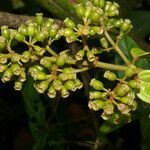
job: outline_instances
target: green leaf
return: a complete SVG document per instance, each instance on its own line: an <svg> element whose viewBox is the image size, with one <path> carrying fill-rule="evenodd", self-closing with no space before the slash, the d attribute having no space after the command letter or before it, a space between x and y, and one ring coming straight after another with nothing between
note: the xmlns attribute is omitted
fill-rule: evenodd
<svg viewBox="0 0 150 150"><path fill-rule="evenodd" d="M150 54L150 52L147 52L139 48L132 48L130 52L133 58L136 58L144 56Z"/></svg>
<svg viewBox="0 0 150 150"><path fill-rule="evenodd" d="M141 82L140 89L140 93L137 94L138 97L143 101L147 103L150 103L150 83L145 82Z"/></svg>

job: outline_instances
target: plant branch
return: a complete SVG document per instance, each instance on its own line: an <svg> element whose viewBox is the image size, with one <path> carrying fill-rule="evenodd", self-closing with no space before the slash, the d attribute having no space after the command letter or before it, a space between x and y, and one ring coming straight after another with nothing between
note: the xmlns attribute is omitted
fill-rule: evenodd
<svg viewBox="0 0 150 150"><path fill-rule="evenodd" d="M17 28L22 24L23 24L28 20L34 20L35 18L35 16L20 15L9 13L0 11L0 26L6 25L12 28ZM58 19L54 19L55 22L60 26L62 26L62 21ZM47 18L45 17L45 19L49 19Z"/></svg>

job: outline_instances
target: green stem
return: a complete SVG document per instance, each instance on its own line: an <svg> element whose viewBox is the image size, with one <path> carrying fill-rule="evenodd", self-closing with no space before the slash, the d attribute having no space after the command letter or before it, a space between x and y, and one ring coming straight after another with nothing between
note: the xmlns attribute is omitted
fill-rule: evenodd
<svg viewBox="0 0 150 150"><path fill-rule="evenodd" d="M76 69L75 73L76 72L77 73L84 72L90 69L88 68L90 67L82 67L84 68Z"/></svg>
<svg viewBox="0 0 150 150"><path fill-rule="evenodd" d="M56 53L47 45L46 48L47 51L52 55L56 57L58 57L58 54Z"/></svg>
<svg viewBox="0 0 150 150"><path fill-rule="evenodd" d="M118 46L113 40L107 31L107 30L104 24L103 19L102 17L100 20L102 26L104 30L104 33L106 37L111 44L117 52L127 65L131 65L131 63L124 54Z"/></svg>
<svg viewBox="0 0 150 150"><path fill-rule="evenodd" d="M93 63L94 67L99 68L107 69L111 70L124 71L129 68L128 67L128 66L117 65L103 62L98 61L94 61ZM138 68L134 71L137 73L143 70L140 68Z"/></svg>

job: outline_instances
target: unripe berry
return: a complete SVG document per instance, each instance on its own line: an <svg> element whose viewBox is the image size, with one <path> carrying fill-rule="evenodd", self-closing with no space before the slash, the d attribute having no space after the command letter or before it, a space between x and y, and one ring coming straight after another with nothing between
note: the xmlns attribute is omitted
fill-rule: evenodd
<svg viewBox="0 0 150 150"><path fill-rule="evenodd" d="M11 69L12 68L7 68L4 73L1 79L3 83L4 81L4 83L10 81L13 75L13 73Z"/></svg>
<svg viewBox="0 0 150 150"><path fill-rule="evenodd" d="M78 4L77 6L76 4L75 10L77 15L81 18L83 17L85 12L85 8L82 4Z"/></svg>
<svg viewBox="0 0 150 150"><path fill-rule="evenodd" d="M48 90L48 94L47 92L48 97L53 98L57 97L56 96L56 91L53 86L54 85L50 85L49 89Z"/></svg>
<svg viewBox="0 0 150 150"><path fill-rule="evenodd" d="M75 28L75 24L71 19L67 18L64 20L65 27L66 26L68 28L74 29Z"/></svg>
<svg viewBox="0 0 150 150"><path fill-rule="evenodd" d="M75 32L70 28L65 28L64 31L64 36L70 36Z"/></svg>
<svg viewBox="0 0 150 150"><path fill-rule="evenodd" d="M17 32L15 36L15 39L20 42L23 42L25 39L25 35L23 33L19 32Z"/></svg>
<svg viewBox="0 0 150 150"><path fill-rule="evenodd" d="M7 68L8 66L9 65L0 64L0 73L4 72Z"/></svg>
<svg viewBox="0 0 150 150"><path fill-rule="evenodd" d="M23 69L19 75L18 81L19 80L21 82L25 82L26 80L26 73Z"/></svg>
<svg viewBox="0 0 150 150"><path fill-rule="evenodd" d="M49 18L45 21L44 25L45 27L50 28L54 22L54 20L50 18Z"/></svg>
<svg viewBox="0 0 150 150"><path fill-rule="evenodd" d="M102 8L103 8L105 4L105 0L99 0L99 7Z"/></svg>
<svg viewBox="0 0 150 150"><path fill-rule="evenodd" d="M116 20L113 22L113 26L117 28L120 28L123 22L123 19L118 19L120 20Z"/></svg>
<svg viewBox="0 0 150 150"><path fill-rule="evenodd" d="M102 94L102 92L96 91L91 92L90 90L89 97L92 101L92 99L97 99L101 98Z"/></svg>
<svg viewBox="0 0 150 150"><path fill-rule="evenodd" d="M99 22L100 14L98 12L94 11L93 12L92 11L90 15L90 19L93 23L98 22Z"/></svg>
<svg viewBox="0 0 150 150"><path fill-rule="evenodd" d="M66 63L66 60L60 56L59 56L56 61L56 65L61 67L62 66Z"/></svg>
<svg viewBox="0 0 150 150"><path fill-rule="evenodd" d="M105 11L108 11L112 4L110 1L106 1L104 8Z"/></svg>
<svg viewBox="0 0 150 150"><path fill-rule="evenodd" d="M20 91L22 89L23 83L19 81L15 81L14 85L14 89L18 91Z"/></svg>
<svg viewBox="0 0 150 150"><path fill-rule="evenodd" d="M0 53L0 63L3 64L7 63L7 59L8 61L7 56L6 54L5 54Z"/></svg>
<svg viewBox="0 0 150 150"><path fill-rule="evenodd" d="M35 20L38 25L42 25L44 21L43 20L43 13L36 13L36 19Z"/></svg>
<svg viewBox="0 0 150 150"><path fill-rule="evenodd" d="M97 111L103 108L105 103L105 102L99 99L95 99L97 100L89 101L88 106L89 108L94 110Z"/></svg>
<svg viewBox="0 0 150 150"><path fill-rule="evenodd" d="M11 57L10 58L11 62L18 62L20 59L21 57L22 56L17 53L12 53Z"/></svg>
<svg viewBox="0 0 150 150"><path fill-rule="evenodd" d="M100 43L103 48L108 48L108 42L106 38L104 37L100 39Z"/></svg>
<svg viewBox="0 0 150 150"><path fill-rule="evenodd" d="M39 82L41 83L35 84L34 85L35 89L40 93L43 93L47 90L49 85L49 81L48 80L44 80L44 81Z"/></svg>
<svg viewBox="0 0 150 150"><path fill-rule="evenodd" d="M134 66L132 66L128 68L125 70L125 77L130 77L134 75L135 73L135 71L136 67Z"/></svg>
<svg viewBox="0 0 150 150"><path fill-rule="evenodd" d="M66 82L65 80L64 86L67 90L76 91L76 87L74 82L71 80L67 80Z"/></svg>
<svg viewBox="0 0 150 150"><path fill-rule="evenodd" d="M103 84L103 83L98 80L97 80L94 78L93 78L90 83L90 87L91 85L94 89L99 90L103 90L104 89Z"/></svg>
<svg viewBox="0 0 150 150"><path fill-rule="evenodd" d="M104 73L104 77L111 81L115 81L117 78L116 74L112 73L114 72L107 71Z"/></svg>
<svg viewBox="0 0 150 150"><path fill-rule="evenodd" d="M37 45L34 45L33 47L37 55L42 56L45 51L45 49L44 48Z"/></svg>
<svg viewBox="0 0 150 150"><path fill-rule="evenodd" d="M123 114L128 114L130 111L131 110L127 105L120 103L120 105L119 103L117 107L119 111Z"/></svg>
<svg viewBox="0 0 150 150"><path fill-rule="evenodd" d="M24 25L22 25L18 28L18 32L19 32L26 36L28 35L28 31L27 26L23 24Z"/></svg>
<svg viewBox="0 0 150 150"><path fill-rule="evenodd" d="M114 106L112 102L111 101L107 101L106 103L105 101L105 104L103 108L104 112L108 115L110 115L114 113Z"/></svg>
<svg viewBox="0 0 150 150"><path fill-rule="evenodd" d="M59 79L62 81L66 81L68 78L68 73L67 75L63 73L59 73L61 74L58 74L57 78L58 76L58 80Z"/></svg>
<svg viewBox="0 0 150 150"><path fill-rule="evenodd" d="M58 29L58 25L54 24L54 26L53 24L49 30L49 35L51 38L55 38L56 34L57 36Z"/></svg>
<svg viewBox="0 0 150 150"><path fill-rule="evenodd" d="M33 37L34 36L36 32L36 28L34 24L35 23L30 23L29 25L28 23L27 32L27 33L29 37Z"/></svg>
<svg viewBox="0 0 150 150"><path fill-rule="evenodd" d="M7 39L11 38L10 37L10 29L9 31L8 26L5 25L1 27L1 32L2 36L3 36Z"/></svg>
<svg viewBox="0 0 150 150"><path fill-rule="evenodd" d="M129 19L125 19L120 28L121 31L124 32L128 31L130 29L131 21Z"/></svg>
<svg viewBox="0 0 150 150"><path fill-rule="evenodd" d="M31 72L31 76L35 79L33 80L45 80L47 76L46 77L46 73L41 71L38 71L33 74Z"/></svg>
<svg viewBox="0 0 150 150"><path fill-rule="evenodd" d="M90 63L91 62L92 62L96 60L96 58L93 52L91 51L87 51L86 55Z"/></svg>
<svg viewBox="0 0 150 150"><path fill-rule="evenodd" d="M21 68L19 64L17 63L15 63L11 65L11 68L14 75L19 75L21 71Z"/></svg>
<svg viewBox="0 0 150 150"><path fill-rule="evenodd" d="M92 30L98 34L98 35L102 35L104 30L103 29L103 28L98 26L94 26L93 25Z"/></svg>
<svg viewBox="0 0 150 150"><path fill-rule="evenodd" d="M52 84L55 90L59 90L57 91L61 90L62 86L62 84L61 80L57 79L55 79Z"/></svg>
<svg viewBox="0 0 150 150"><path fill-rule="evenodd" d="M30 51L24 51L21 56L21 61L25 63L29 62L30 58L31 58L31 54Z"/></svg>
<svg viewBox="0 0 150 150"><path fill-rule="evenodd" d="M34 40L37 41L42 42L46 37L46 36L45 32L41 31L39 32L35 35Z"/></svg>
<svg viewBox="0 0 150 150"><path fill-rule="evenodd" d="M118 87L117 88L116 92L117 96L122 97L126 95L130 90L129 86L126 84L122 84Z"/></svg>
<svg viewBox="0 0 150 150"><path fill-rule="evenodd" d="M83 83L78 79L74 79L73 82L74 82L77 89L81 89L83 87Z"/></svg>
<svg viewBox="0 0 150 150"><path fill-rule="evenodd" d="M69 95L69 93L67 89L63 86L62 85L61 92L61 97L63 98L67 98Z"/></svg>
<svg viewBox="0 0 150 150"><path fill-rule="evenodd" d="M80 50L76 53L75 58L78 60L83 60L84 54L85 56L85 51L84 50Z"/></svg>
<svg viewBox="0 0 150 150"><path fill-rule="evenodd" d="M44 57L40 60L40 64L49 69L53 66L52 65L51 58L49 57Z"/></svg>
<svg viewBox="0 0 150 150"><path fill-rule="evenodd" d="M3 50L6 46L6 38L2 36L0 36L0 51Z"/></svg>
<svg viewBox="0 0 150 150"><path fill-rule="evenodd" d="M128 81L128 83L129 87L135 89L140 87L140 82L136 80L132 80Z"/></svg>

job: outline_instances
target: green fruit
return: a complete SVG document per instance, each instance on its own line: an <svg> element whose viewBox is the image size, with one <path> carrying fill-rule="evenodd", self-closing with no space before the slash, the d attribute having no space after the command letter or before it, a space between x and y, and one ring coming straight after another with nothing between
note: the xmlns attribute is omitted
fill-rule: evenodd
<svg viewBox="0 0 150 150"><path fill-rule="evenodd" d="M0 73L4 72L7 68L7 65L1 64L0 65Z"/></svg>
<svg viewBox="0 0 150 150"><path fill-rule="evenodd" d="M8 59L6 54L4 54L0 53L0 63L3 64L7 63Z"/></svg>
<svg viewBox="0 0 150 150"><path fill-rule="evenodd" d="M91 92L90 90L89 97L92 101L92 99L97 99L101 98L102 94L102 92L96 91Z"/></svg>
<svg viewBox="0 0 150 150"><path fill-rule="evenodd" d="M56 91L53 86L54 85L50 85L49 90L48 88L48 93L47 94L49 98L55 98L56 96Z"/></svg>
<svg viewBox="0 0 150 150"><path fill-rule="evenodd" d="M49 84L49 81L47 80L43 80L45 81L41 81L40 83L34 85L35 89L40 93L44 93L48 88Z"/></svg>
<svg viewBox="0 0 150 150"><path fill-rule="evenodd" d="M106 1L104 8L105 11L108 11L112 5L113 4L109 1Z"/></svg>
<svg viewBox="0 0 150 150"><path fill-rule="evenodd" d="M61 92L61 97L63 98L67 98L69 95L69 93L67 89L63 86L62 85Z"/></svg>
<svg viewBox="0 0 150 150"><path fill-rule="evenodd" d="M10 60L11 58L11 62L18 62L20 60L21 56L20 54L16 53L12 53Z"/></svg>
<svg viewBox="0 0 150 150"><path fill-rule="evenodd" d="M23 42L25 39L25 35L23 33L19 32L17 32L15 36L15 39L20 42Z"/></svg>
<svg viewBox="0 0 150 150"><path fill-rule="evenodd" d="M94 11L92 12L91 12L90 16L90 20L94 23L99 22L100 14L98 12Z"/></svg>
<svg viewBox="0 0 150 150"><path fill-rule="evenodd" d="M19 75L21 71L21 68L19 64L17 63L15 63L11 65L11 68L14 75Z"/></svg>
<svg viewBox="0 0 150 150"><path fill-rule="evenodd" d="M100 39L100 43L103 48L108 48L108 42L106 38L104 37Z"/></svg>
<svg viewBox="0 0 150 150"><path fill-rule="evenodd" d="M14 89L18 91L20 91L22 89L23 83L19 81L15 81L14 85Z"/></svg>
<svg viewBox="0 0 150 150"><path fill-rule="evenodd" d="M123 22L123 19L118 19L120 20L116 20L113 22L113 26L117 28L120 28Z"/></svg>
<svg viewBox="0 0 150 150"><path fill-rule="evenodd" d="M1 79L3 83L4 81L4 83L10 81L13 76L13 73L11 68L7 68L4 73Z"/></svg>
<svg viewBox="0 0 150 150"><path fill-rule="evenodd" d="M6 38L2 36L0 36L0 51L3 50L6 46Z"/></svg>
<svg viewBox="0 0 150 150"><path fill-rule="evenodd" d="M34 36L36 32L36 28L34 24L32 23L30 24L28 24L27 31L27 33L29 37L33 37Z"/></svg>
<svg viewBox="0 0 150 150"><path fill-rule="evenodd" d="M117 78L116 74L112 73L114 72L107 71L104 73L104 77L111 81L115 81Z"/></svg>
<svg viewBox="0 0 150 150"><path fill-rule="evenodd" d="M40 60L40 64L49 69L53 66L52 65L51 58L49 57L44 57Z"/></svg>
<svg viewBox="0 0 150 150"><path fill-rule="evenodd" d="M67 18L64 20L65 27L66 26L68 28L74 29L75 28L75 24L71 19Z"/></svg>
<svg viewBox="0 0 150 150"><path fill-rule="evenodd" d="M56 65L61 67L62 66L66 63L66 60L60 56L59 56L56 61Z"/></svg>
<svg viewBox="0 0 150 150"><path fill-rule="evenodd" d="M90 87L91 85L94 89L99 90L103 90L104 88L103 83L98 80L97 80L94 78L93 78L90 83Z"/></svg>
<svg viewBox="0 0 150 150"><path fill-rule="evenodd" d="M129 87L135 89L140 87L140 81L134 80L129 80L128 83Z"/></svg>
<svg viewBox="0 0 150 150"><path fill-rule="evenodd" d="M108 115L110 115L114 113L114 106L112 102L110 101L106 101L104 107L103 108L104 112Z"/></svg>
<svg viewBox="0 0 150 150"><path fill-rule="evenodd" d="M35 20L38 25L42 25L44 21L43 20L43 13L36 13L36 19Z"/></svg>
<svg viewBox="0 0 150 150"><path fill-rule="evenodd" d="M89 108L94 110L97 111L103 108L105 104L105 102L99 99L95 99L97 100L89 101L88 106Z"/></svg>
<svg viewBox="0 0 150 150"><path fill-rule="evenodd" d="M105 4L105 0L99 0L99 7L102 8L103 8Z"/></svg>
<svg viewBox="0 0 150 150"><path fill-rule="evenodd" d="M84 50L80 50L76 53L75 58L78 60L83 60L84 54L85 56L85 51Z"/></svg>
<svg viewBox="0 0 150 150"><path fill-rule="evenodd" d="M73 82L74 82L77 89L81 89L83 87L83 83L78 79L74 79Z"/></svg>
<svg viewBox="0 0 150 150"><path fill-rule="evenodd" d="M72 81L74 80L68 80L64 82L64 86L67 90L76 91L76 87L74 82Z"/></svg>
<svg viewBox="0 0 150 150"><path fill-rule="evenodd" d="M64 31L64 35L66 36L70 36L75 33L74 32L71 28L70 28L65 28Z"/></svg>
<svg viewBox="0 0 150 150"><path fill-rule="evenodd" d="M26 36L28 35L28 30L26 25L22 24L18 29L18 33L19 32Z"/></svg>
<svg viewBox="0 0 150 150"><path fill-rule="evenodd" d="M39 71L37 71L33 74L32 72L31 75L34 79L35 80L45 80L47 77L45 72Z"/></svg>
<svg viewBox="0 0 150 150"><path fill-rule="evenodd" d="M128 68L125 70L125 77L132 77L135 73L135 71L136 67L134 66L132 66Z"/></svg>
<svg viewBox="0 0 150 150"><path fill-rule="evenodd" d="M30 58L31 58L31 54L30 51L24 51L21 56L21 61L25 63L29 62Z"/></svg>
<svg viewBox="0 0 150 150"><path fill-rule="evenodd" d="M49 18L44 22L44 26L47 28L49 28L53 25L54 21L53 19Z"/></svg>
<svg viewBox="0 0 150 150"><path fill-rule="evenodd" d="M1 27L1 35L7 39L11 38L10 37L10 30L7 28L9 27L5 25Z"/></svg>
<svg viewBox="0 0 150 150"><path fill-rule="evenodd" d="M62 87L62 83L61 80L57 79L55 79L52 84L53 84L54 89L59 91L59 89L60 91Z"/></svg>
<svg viewBox="0 0 150 150"><path fill-rule="evenodd" d="M93 52L91 51L87 51L86 55L90 63L91 62L92 62L96 60L96 58Z"/></svg>
<svg viewBox="0 0 150 150"><path fill-rule="evenodd" d="M34 40L37 41L42 42L46 37L46 36L45 32L41 31L42 32L39 32L35 35Z"/></svg>
<svg viewBox="0 0 150 150"><path fill-rule="evenodd" d="M130 29L131 21L129 19L125 19L120 28L121 31L124 32L128 31Z"/></svg>
<svg viewBox="0 0 150 150"><path fill-rule="evenodd" d="M75 10L77 15L82 18L84 16L85 12L85 8L82 4L78 4L77 6L76 4Z"/></svg>

